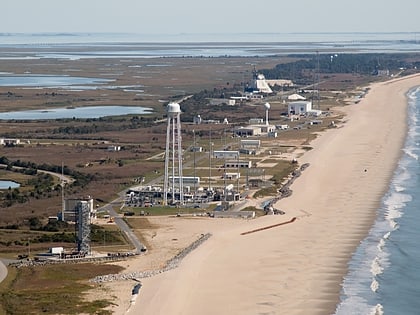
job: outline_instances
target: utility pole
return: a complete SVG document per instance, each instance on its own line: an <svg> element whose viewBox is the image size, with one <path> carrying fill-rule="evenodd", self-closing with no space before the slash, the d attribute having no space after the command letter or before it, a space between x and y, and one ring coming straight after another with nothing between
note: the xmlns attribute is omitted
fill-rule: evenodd
<svg viewBox="0 0 420 315"><path fill-rule="evenodd" d="M209 177L208 190L211 191L211 171L212 163L211 165L212 153L212 140L211 129L210 127L209 142Z"/></svg>
<svg viewBox="0 0 420 315"><path fill-rule="evenodd" d="M193 178L194 176L193 183L194 190L193 195L193 203L195 203L196 199L196 141L195 130L193 130L193 166Z"/></svg>

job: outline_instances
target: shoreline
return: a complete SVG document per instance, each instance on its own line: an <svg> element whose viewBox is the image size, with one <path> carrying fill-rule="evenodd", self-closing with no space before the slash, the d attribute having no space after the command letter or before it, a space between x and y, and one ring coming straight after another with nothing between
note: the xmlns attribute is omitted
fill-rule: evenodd
<svg viewBox="0 0 420 315"><path fill-rule="evenodd" d="M338 109L346 114L341 128L326 131L311 143L313 149L298 159L300 164L310 163L310 167L292 185L293 195L277 202L275 206L286 211L286 215L265 217L232 225L213 233L213 237L185 258L178 268L142 281L142 291L130 313L155 314L210 314L218 313L243 314L269 313L274 314L333 314L339 301L343 277L347 274L347 265L360 242L368 233L376 217L376 212L384 194L387 190L400 157L407 131L407 91L420 84L420 75L415 75L370 85L369 94L357 104ZM276 224L280 226L248 235L239 235L244 232ZM294 217L296 222L286 225L278 224Z"/></svg>

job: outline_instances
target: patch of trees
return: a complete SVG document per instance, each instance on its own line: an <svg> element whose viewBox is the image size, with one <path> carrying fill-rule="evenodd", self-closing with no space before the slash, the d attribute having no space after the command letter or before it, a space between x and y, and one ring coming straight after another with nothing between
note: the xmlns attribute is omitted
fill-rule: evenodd
<svg viewBox="0 0 420 315"><path fill-rule="evenodd" d="M62 135L92 135L96 133L104 132L121 131L129 129L136 129L148 127L154 125L155 117L136 116L131 116L116 118L112 117L108 118L88 119L63 119L59 120L62 126L57 128L48 128L25 131L15 131L4 134L5 137L14 138L29 138L27 139L35 138L39 139L44 138L54 139L55 138L60 139L67 138ZM12 120L8 123L33 123L33 121L17 120ZM87 137L83 139L92 139L92 137ZM80 124L74 124L75 121Z"/></svg>
<svg viewBox="0 0 420 315"><path fill-rule="evenodd" d="M192 97L185 100L180 104L182 112L181 121L187 122L191 122L196 114L200 112L201 114L206 113L206 119L220 119L217 115L211 113L230 112L243 111L236 106L220 105L214 106L216 105L209 106L209 99L214 98L219 98L228 100L231 96L238 96L238 89L243 90L243 87L238 85L233 86L228 86L221 88L215 88L212 90L208 90L206 89L194 94Z"/></svg>
<svg viewBox="0 0 420 315"><path fill-rule="evenodd" d="M259 71L264 74L267 79L288 79L292 80L296 83L300 83L304 84L309 83L307 79L312 80L313 75L317 70L320 73L355 73L363 75L375 75L380 70L397 71L401 69L412 69L418 66L419 62L415 61L418 56L414 54L349 54L344 53L340 54L331 54L293 55L289 56L301 59L290 63L279 64L272 69L263 69Z"/></svg>
<svg viewBox="0 0 420 315"><path fill-rule="evenodd" d="M45 164L37 164L32 162L19 160L11 161L2 155L0 158L0 164L5 164L8 171L16 171L34 176L26 182L26 185L34 187L35 188L25 194L21 193L19 189L10 189L0 194L2 200L1 207L11 207L15 202L22 203L27 202L31 198L39 199L42 198L48 198L59 195L62 189L60 184L55 184L53 176L47 173L38 172L38 170L42 170L60 174L62 171L64 175L71 176L74 180L70 185L69 188L83 188L93 180L93 175L81 173L71 169L66 166L61 166Z"/></svg>

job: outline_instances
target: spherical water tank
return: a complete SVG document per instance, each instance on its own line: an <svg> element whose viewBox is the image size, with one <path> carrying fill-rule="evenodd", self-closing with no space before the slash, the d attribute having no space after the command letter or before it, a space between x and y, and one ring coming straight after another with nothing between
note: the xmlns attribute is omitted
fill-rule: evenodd
<svg viewBox="0 0 420 315"><path fill-rule="evenodd" d="M167 108L168 116L169 116L173 117L179 115L177 114L181 113L180 105L177 103L172 102L168 104Z"/></svg>
<svg viewBox="0 0 420 315"><path fill-rule="evenodd" d="M265 109L268 110L269 110L271 106L267 101L264 105Z"/></svg>

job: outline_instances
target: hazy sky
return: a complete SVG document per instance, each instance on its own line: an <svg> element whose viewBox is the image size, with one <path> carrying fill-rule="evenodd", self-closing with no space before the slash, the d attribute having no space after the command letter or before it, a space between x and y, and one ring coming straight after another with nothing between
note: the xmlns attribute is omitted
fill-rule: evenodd
<svg viewBox="0 0 420 315"><path fill-rule="evenodd" d="M270 32L274 33L309 32L420 32L420 4L419 0L352 0L348 1L332 0L295 0L291 1L271 0L210 0L206 1L194 0L159 0L2 0L0 24L0 32L124 32L158 34L199 33L229 33Z"/></svg>

